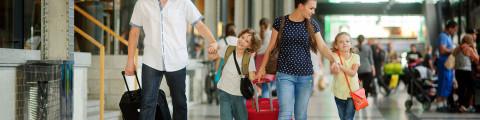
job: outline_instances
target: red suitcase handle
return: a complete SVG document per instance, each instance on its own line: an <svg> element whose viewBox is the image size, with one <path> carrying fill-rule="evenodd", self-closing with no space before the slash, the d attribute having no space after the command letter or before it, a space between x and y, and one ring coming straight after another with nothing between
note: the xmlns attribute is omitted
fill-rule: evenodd
<svg viewBox="0 0 480 120"><path fill-rule="evenodd" d="M273 82L269 79L265 78L260 78L262 79L255 79L251 82L254 84L261 82Z"/></svg>
<svg viewBox="0 0 480 120"><path fill-rule="evenodd" d="M259 79L261 80L257 79L253 80L252 83L255 83L253 84L260 82L258 81L263 81L269 83L267 84L268 86L269 93L270 99L269 97L271 111L273 112L274 111L273 107L273 103L272 98L270 82L273 82L270 79L264 78ZM251 104L252 102L252 108L255 108L257 113L258 112L259 112L258 94L257 93L256 89L254 89L254 96L257 96L251 99L252 100ZM255 101L255 102L254 104L253 99L255 99ZM258 98L256 99L254 98ZM257 105L254 105L255 104Z"/></svg>

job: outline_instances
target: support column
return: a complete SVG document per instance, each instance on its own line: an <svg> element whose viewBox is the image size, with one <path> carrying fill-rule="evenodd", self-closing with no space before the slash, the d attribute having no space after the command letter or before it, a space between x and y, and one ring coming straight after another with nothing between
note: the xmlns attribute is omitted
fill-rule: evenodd
<svg viewBox="0 0 480 120"><path fill-rule="evenodd" d="M226 24L228 24L228 20L229 8L229 0L221 0L220 4L222 5L220 6L219 6L221 10L220 9L221 15L220 14L221 18L221 22L223 22L223 26L222 26L223 31L221 31L224 33L226 32L223 32L224 31L228 28L225 28ZM225 37L225 34L222 34L223 37Z"/></svg>
<svg viewBox="0 0 480 120"><path fill-rule="evenodd" d="M120 13L121 1L119 0L114 0L114 30L116 34L121 35L123 35L120 32L120 20L121 22L120 17ZM116 38L114 38L113 45L114 46L113 51L114 51L113 54L115 55L119 55L120 49L120 43L118 39ZM127 39L128 41L128 38Z"/></svg>
<svg viewBox="0 0 480 120"><path fill-rule="evenodd" d="M263 13L263 16L261 16L269 19L271 24L273 25L273 20L274 22L275 17L273 13L274 5L273 7L274 3L273 0L262 0L263 2L262 9L261 9Z"/></svg>
<svg viewBox="0 0 480 120"><path fill-rule="evenodd" d="M293 13L293 12L295 9L294 0L283 0L283 4L284 8L283 11L283 15L285 15Z"/></svg>
<svg viewBox="0 0 480 120"><path fill-rule="evenodd" d="M219 1L217 0L205 0L205 4L204 22L209 29L212 33L213 34L215 39L217 40L218 38L218 27L217 27L219 20L219 14L218 10L219 6L218 5ZM207 43L208 43L206 39L205 41Z"/></svg>
<svg viewBox="0 0 480 120"><path fill-rule="evenodd" d="M73 10L74 0L64 0L60 1L54 0L42 0L41 15L41 32L42 54L41 56L43 60L66 60L73 59L73 48L74 42L73 38L74 8Z"/></svg>
<svg viewBox="0 0 480 120"><path fill-rule="evenodd" d="M39 96L43 94L49 98L48 100L55 101L59 101L58 107L52 107L47 119L52 118L54 119L71 120L73 115L73 82L74 46L74 0L41 0L41 61L37 61L43 65L48 64L57 66L62 69L57 69L53 72L62 72L56 76L62 79L53 80L57 82L48 82L52 87L47 88L53 92L51 93L44 93L38 92ZM55 110L58 112L50 112ZM48 104L52 105L52 103L46 103Z"/></svg>
<svg viewBox="0 0 480 120"><path fill-rule="evenodd" d="M246 20L244 19L246 18L245 15L245 9L244 5L245 1L241 0L235 0L234 3L235 3L234 14L235 12L234 17L234 23L237 29L237 30L241 31L241 30L245 29L246 24L245 23Z"/></svg>
<svg viewBox="0 0 480 120"><path fill-rule="evenodd" d="M220 15L219 10L220 6L219 8L220 3L219 0L205 0L204 17L204 22L213 35L216 41L217 39L218 41L218 22L220 22L219 15ZM206 56L207 51L206 47L210 44L209 43L205 38L204 43L205 47L204 52ZM204 57L204 60L207 60L207 57Z"/></svg>
<svg viewBox="0 0 480 120"><path fill-rule="evenodd" d="M285 0L275 0L274 3L274 18L279 17L284 15L283 8L284 8L283 5L283 1Z"/></svg>
<svg viewBox="0 0 480 120"><path fill-rule="evenodd" d="M427 33L425 40L425 45L431 45L432 47L432 51L434 51L435 52L437 48L436 44L438 35L440 34L442 30L443 30L441 26L442 26L438 18L439 18L437 11L437 7L434 3L433 0L426 0L424 5L425 5L424 9L425 13L424 16L426 25Z"/></svg>
<svg viewBox="0 0 480 120"><path fill-rule="evenodd" d="M256 0L252 1L253 3L253 4L252 8L256 11L263 11L261 12L253 12L252 19L253 20L251 24L252 24L252 27L250 27L256 31L256 32L260 32L259 22L264 16L265 18L264 12L262 12L266 9L263 8L264 4L263 5L264 1Z"/></svg>

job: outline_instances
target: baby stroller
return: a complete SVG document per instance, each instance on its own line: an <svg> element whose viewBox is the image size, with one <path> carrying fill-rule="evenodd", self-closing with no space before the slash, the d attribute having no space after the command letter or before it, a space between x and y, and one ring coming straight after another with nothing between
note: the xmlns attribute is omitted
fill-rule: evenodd
<svg viewBox="0 0 480 120"><path fill-rule="evenodd" d="M406 72L404 77L406 81L404 82L408 84L407 92L410 96L410 99L405 102L405 106L407 110L410 110L413 104L413 98L414 98L421 103L422 103L423 107L425 110L429 110L431 108L431 104L434 100L436 96L437 80L437 79L433 77L432 72L427 68L423 66L413 66L405 69L404 72Z"/></svg>
<svg viewBox="0 0 480 120"><path fill-rule="evenodd" d="M390 96L388 95L395 91L398 85L399 80L403 80L404 78L404 73L403 68L400 63L388 63L384 66L383 70L384 72L378 80L378 84L381 85L377 88L379 88L379 93L383 94L385 96Z"/></svg>

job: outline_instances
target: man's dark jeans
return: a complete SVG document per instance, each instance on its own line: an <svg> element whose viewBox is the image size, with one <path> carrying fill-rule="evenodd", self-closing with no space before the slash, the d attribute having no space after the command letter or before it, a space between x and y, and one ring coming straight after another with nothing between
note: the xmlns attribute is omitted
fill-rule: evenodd
<svg viewBox="0 0 480 120"><path fill-rule="evenodd" d="M186 93L185 87L186 87L185 83L186 77L186 68L176 71L172 72L160 71L143 64L142 67L142 98L140 112L140 120L154 120L155 113L155 109L157 104L158 94L158 90L164 74L165 75L172 99L173 109L173 120L187 120L187 105L186 100L187 102L185 91Z"/></svg>

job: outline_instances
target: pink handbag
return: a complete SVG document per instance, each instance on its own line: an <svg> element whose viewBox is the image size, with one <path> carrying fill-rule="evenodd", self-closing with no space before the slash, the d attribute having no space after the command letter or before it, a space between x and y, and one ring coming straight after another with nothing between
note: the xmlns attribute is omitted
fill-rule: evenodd
<svg viewBox="0 0 480 120"><path fill-rule="evenodd" d="M351 87L349 83L348 78L345 72L344 73L345 77L350 90L350 94L353 100L356 110L357 111L358 111L363 108L367 107L369 105L365 94L365 89L363 88L357 89L359 90L353 91L352 92ZM339 57L341 64L342 65L343 65L343 61L342 60L339 52L338 51L334 52L337 53ZM360 81L359 82L360 84Z"/></svg>

